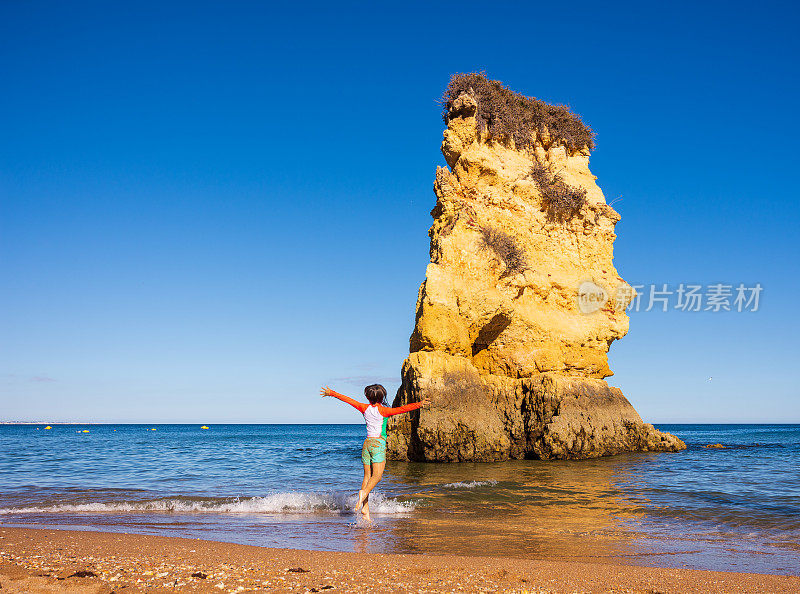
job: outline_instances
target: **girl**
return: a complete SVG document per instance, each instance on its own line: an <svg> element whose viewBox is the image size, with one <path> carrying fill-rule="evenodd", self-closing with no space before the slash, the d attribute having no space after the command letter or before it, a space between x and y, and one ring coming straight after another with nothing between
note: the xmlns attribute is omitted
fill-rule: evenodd
<svg viewBox="0 0 800 594"><path fill-rule="evenodd" d="M367 521L371 521L368 502L369 494L381 479L385 466L386 442L387 434L386 429L388 417L418 409L431 403L428 399L394 408L385 407L386 390L381 384L373 384L365 387L364 392L369 404L360 402L332 390L326 386L322 388L320 392L323 397L329 396L337 398L353 406L363 414L367 429L367 435L362 448L362 461L364 468L364 476L355 509L360 510L363 516Z"/></svg>

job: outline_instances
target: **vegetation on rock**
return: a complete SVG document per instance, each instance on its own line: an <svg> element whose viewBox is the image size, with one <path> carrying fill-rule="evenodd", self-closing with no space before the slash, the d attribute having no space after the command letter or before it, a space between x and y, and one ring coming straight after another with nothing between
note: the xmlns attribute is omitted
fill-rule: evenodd
<svg viewBox="0 0 800 594"><path fill-rule="evenodd" d="M530 175L540 189L548 219L552 222L565 222L577 215L587 202L587 191L582 188L576 188L565 183L559 174L555 174L541 164L537 163L531 169Z"/></svg>
<svg viewBox="0 0 800 594"><path fill-rule="evenodd" d="M527 268L524 250L512 236L504 231L491 226L482 226L480 229L481 236L479 245L481 249L490 250L495 254L506 267L506 274L516 274L524 271Z"/></svg>
<svg viewBox="0 0 800 594"><path fill-rule="evenodd" d="M532 148L537 135L547 134L551 142L563 144L571 151L594 148L594 132L575 114L566 105L553 105L532 97L528 97L507 88L499 81L489 80L483 72L453 74L442 99L444 123L448 123L456 100L463 92L472 95L478 104L475 116L479 131L487 130L494 136L512 138L517 149Z"/></svg>

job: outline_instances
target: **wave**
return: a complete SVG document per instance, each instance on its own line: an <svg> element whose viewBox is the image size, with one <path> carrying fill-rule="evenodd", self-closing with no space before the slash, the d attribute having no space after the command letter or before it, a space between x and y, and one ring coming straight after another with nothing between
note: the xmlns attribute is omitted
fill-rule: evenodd
<svg viewBox="0 0 800 594"><path fill-rule="evenodd" d="M280 492L261 497L211 498L183 497L163 498L149 500L110 502L64 503L37 506L0 508L0 515L17 514L103 513L215 513L220 514L231 513L255 514L259 513L286 514L343 513L352 512L356 498L356 494L285 492ZM378 514L405 514L413 511L416 506L413 501L401 501L387 497L381 493L373 492L370 496L370 512Z"/></svg>
<svg viewBox="0 0 800 594"><path fill-rule="evenodd" d="M489 486L493 486L497 484L497 480L486 480L484 481L476 481L458 482L450 483L443 485L444 488L457 489L473 489L478 487Z"/></svg>

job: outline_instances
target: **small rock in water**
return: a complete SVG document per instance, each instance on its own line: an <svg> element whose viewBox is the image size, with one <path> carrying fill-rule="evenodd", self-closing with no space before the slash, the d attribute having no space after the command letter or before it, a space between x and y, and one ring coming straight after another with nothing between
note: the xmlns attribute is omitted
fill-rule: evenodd
<svg viewBox="0 0 800 594"><path fill-rule="evenodd" d="M727 447L720 443L716 443L718 444L710 444L703 446L704 448L709 449L725 449L723 448Z"/></svg>

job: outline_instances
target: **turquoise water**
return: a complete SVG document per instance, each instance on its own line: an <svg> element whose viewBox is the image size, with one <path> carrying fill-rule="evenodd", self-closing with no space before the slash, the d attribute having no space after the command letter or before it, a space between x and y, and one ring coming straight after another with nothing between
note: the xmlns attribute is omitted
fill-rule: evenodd
<svg viewBox="0 0 800 594"><path fill-rule="evenodd" d="M385 478L371 499L374 525L363 525L350 510L361 479L360 451L364 425L210 425L207 431L196 425L65 425L0 425L0 523L6 525L49 526L194 537L278 547L374 552L479 554L539 558L572 558L606 562L790 574L800 574L800 425L659 425L685 440L689 449L679 453L632 454L587 461L517 461L487 464L425 464L388 462ZM704 449L703 444L725 443L726 449Z"/></svg>

